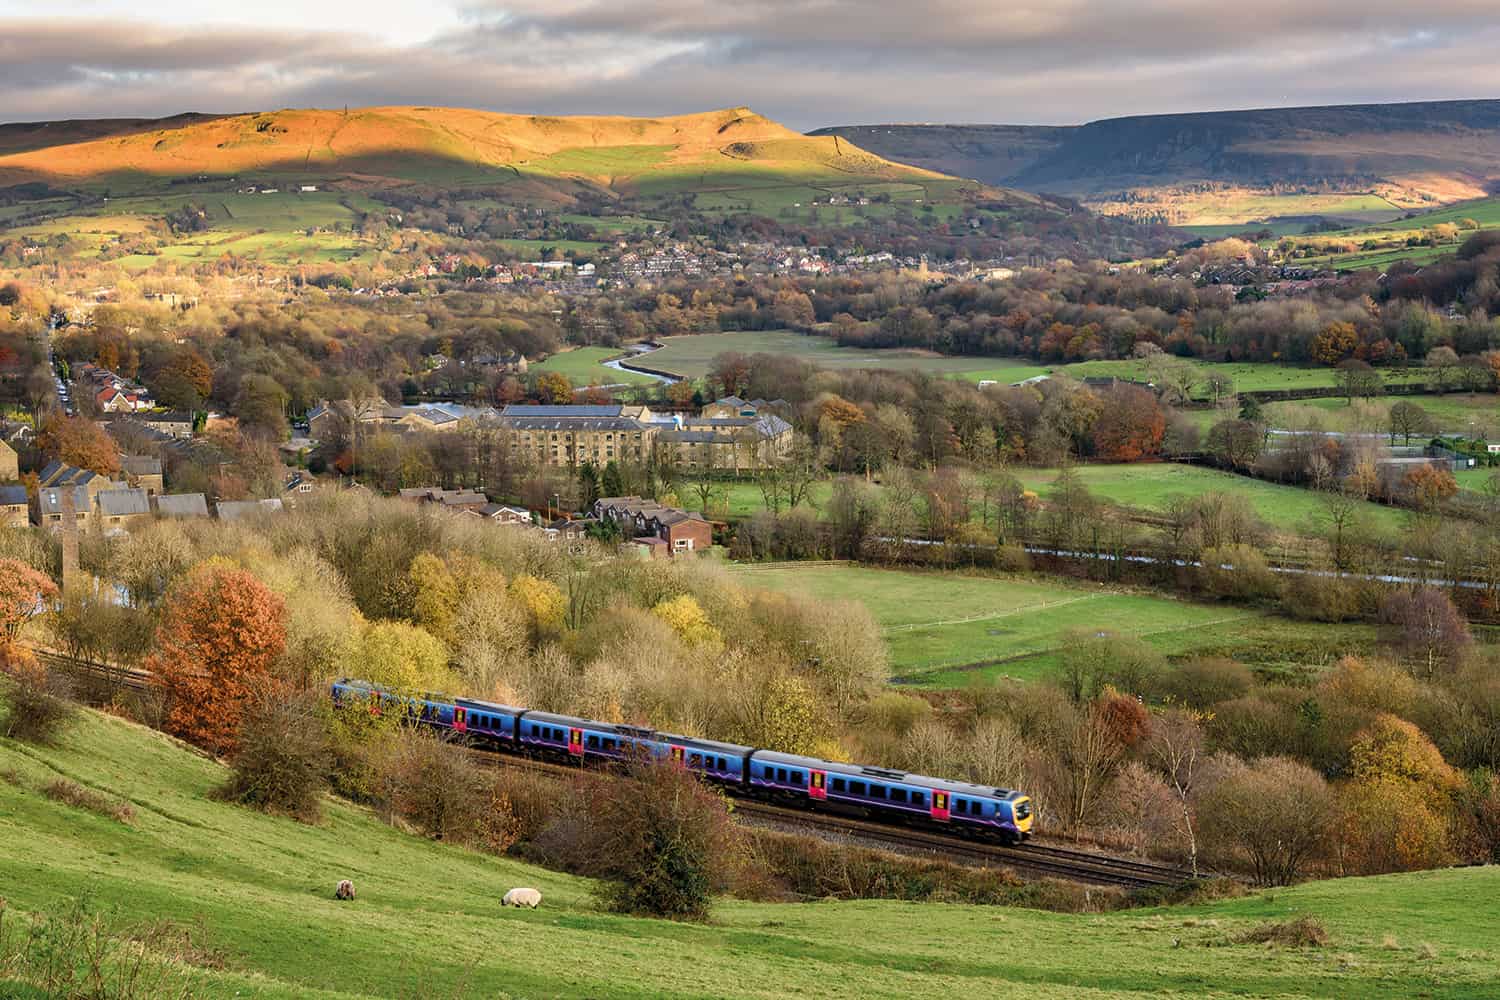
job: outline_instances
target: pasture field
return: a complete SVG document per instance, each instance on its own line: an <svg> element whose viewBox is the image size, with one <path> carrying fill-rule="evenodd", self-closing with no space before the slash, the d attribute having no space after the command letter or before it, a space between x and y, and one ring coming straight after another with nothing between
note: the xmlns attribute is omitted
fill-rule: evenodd
<svg viewBox="0 0 1500 1000"><path fill-rule="evenodd" d="M737 575L744 585L863 603L879 623L889 651L893 678L900 682L939 688L959 687L1003 678L1038 679L1053 669L1067 633L1079 627L1139 636L1168 656L1231 655L1270 670L1326 661L1368 645L1373 634L1369 628L1301 623L1263 612L1228 605L1202 604L1158 595L1049 578L890 569L839 563L781 563L738 566Z"/></svg>
<svg viewBox="0 0 1500 1000"><path fill-rule="evenodd" d="M700 378L706 375L714 358L724 352L768 353L795 357L826 368L886 368L956 375L975 380L992 378L1013 382L1047 370L1022 361L998 358L950 357L909 349L869 349L840 347L831 338L779 330L694 335L662 338L663 347L642 359L643 364L690 378Z"/></svg>
<svg viewBox="0 0 1500 1000"><path fill-rule="evenodd" d="M1215 362L1186 359L1199 370L1200 380L1194 391L1194 398L1207 399L1207 393L1202 381L1212 372L1227 375L1233 382L1234 392L1251 392L1299 389L1335 389L1337 372L1327 367L1306 367L1264 362ZM1102 360L1073 363L1055 369L1076 378L1112 376L1118 378L1146 381L1150 379L1148 364L1139 360ZM1390 384L1421 380L1426 374L1419 368L1412 368L1403 373L1393 369L1379 369L1383 377Z"/></svg>
<svg viewBox="0 0 1500 1000"><path fill-rule="evenodd" d="M1263 220L1268 224L1290 217L1326 216L1373 223L1398 218L1407 210L1373 193L1273 194L1247 188L1201 192L1168 192L1160 196L1161 207L1172 212L1177 224L1195 231L1204 227L1230 227L1230 233L1242 231L1248 226L1259 226ZM1093 208L1106 214L1131 214L1140 207L1111 202L1087 202Z"/></svg>
<svg viewBox="0 0 1500 1000"><path fill-rule="evenodd" d="M1384 416L1395 402L1406 401L1419 405L1432 419L1439 431L1500 442L1500 396L1489 393L1450 393L1441 395L1433 394L1411 395L1366 401L1357 409L1365 414L1381 415L1378 424L1361 425L1367 418L1340 398L1319 398L1286 403L1272 403L1265 407L1266 414L1277 427L1284 424L1277 419L1298 413L1303 408L1312 408L1320 411L1326 429L1332 431L1350 431L1365 430L1388 431L1388 418Z"/></svg>
<svg viewBox="0 0 1500 1000"><path fill-rule="evenodd" d="M1260 480L1205 467L1168 463L1079 465L1075 471L1096 497L1114 505L1149 511L1160 511L1172 495L1197 496L1211 492L1231 493L1245 497L1260 517L1275 529L1287 532L1303 532L1315 525L1321 512L1320 498L1314 491ZM1375 526L1393 531L1405 525L1405 511L1367 501L1361 508ZM1014 473L1023 485L1046 498L1058 470L1017 468Z"/></svg>
<svg viewBox="0 0 1500 1000"><path fill-rule="evenodd" d="M554 250L564 254L571 253L581 256L590 256L603 248L606 244L594 241L512 239L501 239L493 241L518 254L538 256L548 250Z"/></svg>
<svg viewBox="0 0 1500 1000"><path fill-rule="evenodd" d="M1204 905L1076 916L1013 908L889 902L721 903L706 926L620 917L602 911L584 880L414 837L383 825L366 809L330 800L321 824L310 826L245 810L206 797L226 778L224 767L164 737L113 717L89 712L57 748L35 748L0 739L0 888L6 898L5 926L14 934L25 913L65 913L78 896L123 929L167 920L191 929L197 953L171 971L199 998L420 997L777 998L792 996L882 998L1020 995L1046 1000L1081 997L1195 997L1207 994L1327 998L1418 995L1443 1000L1488 995L1500 953L1492 928L1500 916L1500 866L1315 883ZM60 776L132 804L136 816L129 826L48 799L36 789ZM1321 920L1331 939L1324 949L1274 948L1235 941L1251 928L1304 915ZM538 911L501 909L500 896L520 884L540 888L545 900ZM332 886L346 876L356 882L357 902L335 903ZM0 980L0 995L42 996L13 981Z"/></svg>
<svg viewBox="0 0 1500 1000"><path fill-rule="evenodd" d="M528 370L537 372L554 371L565 375L577 385L606 384L648 384L656 382L651 377L633 372L604 367L603 362L619 356L621 352L617 349L602 347L579 347L555 354L543 361L530 365Z"/></svg>
<svg viewBox="0 0 1500 1000"><path fill-rule="evenodd" d="M1245 496L1258 515L1276 530L1288 533L1315 532L1321 511L1319 497L1313 491L1242 476L1210 468L1171 463L1081 465L1075 470L1097 499L1110 505L1149 512L1161 511L1172 495L1199 496L1213 491ZM755 482L736 481L721 484L711 515L745 518L765 509L763 494ZM1370 502L1361 505L1364 513L1375 527L1392 532L1404 526L1407 514L1400 509ZM1059 470L1017 467L1010 471L1028 489L1046 499ZM810 491L809 502L814 511L824 509L832 492L832 482L819 482ZM676 490L682 507L697 510L700 505L687 477Z"/></svg>

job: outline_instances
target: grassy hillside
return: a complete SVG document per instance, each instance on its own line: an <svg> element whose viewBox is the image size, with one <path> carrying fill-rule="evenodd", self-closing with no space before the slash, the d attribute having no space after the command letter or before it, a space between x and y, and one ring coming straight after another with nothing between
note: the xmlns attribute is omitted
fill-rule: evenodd
<svg viewBox="0 0 1500 1000"><path fill-rule="evenodd" d="M938 174L889 162L836 138L807 138L743 108L656 119L612 117L540 117L446 108L383 107L349 110L294 109L214 118L167 119L150 128L139 122L122 123L115 132L98 123L56 123L0 136L0 185L41 182L60 188L109 186L113 190L150 187L175 178L277 177L310 181L376 184L418 180L455 186L480 183L513 185L521 192L566 201L579 186L614 192L690 187L741 187L753 182L900 181L941 180Z"/></svg>
<svg viewBox="0 0 1500 1000"><path fill-rule="evenodd" d="M11 912L65 909L80 894L122 926L167 919L192 928L201 962L177 967L198 997L781 997L792 995L862 998L1013 994L1041 998L1233 995L1293 997L1408 996L1451 998L1487 995L1500 954L1491 928L1500 915L1500 867L1322 883L1202 907L1081 916L951 905L887 903L723 904L706 927L615 917L598 910L585 881L408 837L350 806L331 804L322 827L308 827L209 801L204 795L224 778L221 768L162 737L113 718L90 714L57 749L37 750L0 739L0 887ZM35 790L59 776L131 801L136 816L129 826L53 801ZM1326 948L1302 950L1236 942L1245 931L1305 913L1323 921L1331 938ZM547 897L538 911L503 911L497 900L512 885L539 886ZM348 876L357 883L357 903L332 901L333 881Z"/></svg>
<svg viewBox="0 0 1500 1000"><path fill-rule="evenodd" d="M1367 221L1394 218L1406 211L1486 196L1500 175L1500 101L1480 100L1400 104L1274 109L1116 118L1065 129L985 125L881 125L824 129L815 134L844 136L889 159L981 178L989 183L1076 196L1102 211L1187 225L1226 224L1290 216L1327 216ZM1222 185L1223 190L1203 192L1203 183Z"/></svg>
<svg viewBox="0 0 1500 1000"><path fill-rule="evenodd" d="M1266 670L1286 667L1289 649L1311 661L1332 660L1370 645L1374 631L1365 627L1302 623L1259 611L1050 579L910 571L841 564L788 563L747 566L739 570L748 584L822 598L861 601L881 625L895 676L904 682L939 688L989 682L1000 678L1037 679L1054 669L1067 632L1083 626L1138 636L1169 657L1228 655ZM1277 637L1274 645L1265 642L1270 633Z"/></svg>

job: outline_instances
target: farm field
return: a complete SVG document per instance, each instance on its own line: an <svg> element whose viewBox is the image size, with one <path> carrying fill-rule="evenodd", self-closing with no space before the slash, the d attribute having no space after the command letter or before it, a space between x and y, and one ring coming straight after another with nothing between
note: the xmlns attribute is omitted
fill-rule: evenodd
<svg viewBox="0 0 1500 1000"><path fill-rule="evenodd" d="M1080 627L1136 635L1169 656L1232 655L1269 670L1289 666L1288 653L1295 654L1296 662L1315 662L1368 645L1373 633L1368 628L1300 623L1263 612L1044 578L888 569L838 563L784 563L741 566L736 572L746 585L864 603L880 625L889 650L893 678L900 682L942 688L989 682L1002 678L1037 679L1052 670L1067 633Z"/></svg>
<svg viewBox="0 0 1500 1000"><path fill-rule="evenodd" d="M1442 395L1431 394L1391 397L1366 402L1359 408L1368 413L1373 405L1381 413L1388 412L1390 406L1399 401L1408 401L1421 407L1433 420L1439 431L1500 442L1500 396L1489 394L1450 393ZM1388 431L1388 421L1382 417L1378 426L1359 427L1354 409L1341 398L1319 398L1287 403L1271 403L1265 407L1266 414L1276 426L1282 426L1286 416L1295 414L1304 406L1323 412L1325 429L1333 431L1373 430Z"/></svg>
<svg viewBox="0 0 1500 1000"><path fill-rule="evenodd" d="M1213 371L1227 376L1232 380L1235 392L1247 392L1301 389L1335 389L1337 371L1326 367L1307 367L1255 362L1213 362L1187 359L1201 372L1200 381L1194 392L1196 398L1207 398L1201 380ZM1144 381L1150 378L1147 363L1137 360L1104 360L1082 362L1061 366L1055 369L1077 378L1092 377L1113 377ZM1419 367L1403 373L1390 369L1380 369L1387 383L1419 381L1426 375Z"/></svg>
<svg viewBox="0 0 1500 1000"><path fill-rule="evenodd" d="M706 375L714 357L724 352L769 353L796 357L825 368L885 368L957 375L973 380L994 379L1012 382L1046 372L1045 368L1010 359L941 356L922 351L899 349L868 349L840 347L831 338L805 335L782 330L695 335L664 338L661 349L650 354L642 363L689 378L700 378Z"/></svg>
<svg viewBox="0 0 1500 1000"><path fill-rule="evenodd" d="M223 767L157 734L110 716L90 713L56 748L36 749L0 739L0 883L7 900L6 927L13 932L25 912L65 914L80 895L122 929L166 920L191 929L197 953L171 970L177 987L200 997L554 997L642 998L823 996L862 999L1016 993L1038 998L1234 995L1327 998L1418 995L1444 1000L1488 994L1500 952L1491 928L1500 916L1500 866L1315 883L1201 906L1071 915L1021 909L876 901L787 904L724 901L706 926L620 917L601 911L584 880L410 836L381 823L366 809L330 800L322 824L309 826L244 810L205 797L226 778ZM36 788L60 776L132 803L136 816L129 826L46 799ZM1244 931L1306 914L1320 920L1331 936L1328 948L1303 950L1235 942ZM515 884L539 887L545 900L537 911L501 909L498 898ZM358 901L335 903L332 884L342 876L355 879ZM0 980L0 994L39 996Z"/></svg>
<svg viewBox="0 0 1500 1000"><path fill-rule="evenodd" d="M1273 194L1248 188L1236 188L1198 193L1171 192L1160 196L1161 207L1171 212L1177 224L1194 231L1207 227L1229 227L1234 232L1288 218L1303 219L1309 216L1327 216L1354 221L1381 222L1400 217L1407 210L1373 193ZM1090 206L1107 214L1131 214L1132 207L1109 201L1089 201Z"/></svg>
<svg viewBox="0 0 1500 1000"><path fill-rule="evenodd" d="M566 254L570 252L576 255L587 256L595 253L606 245L600 242L565 240L502 239L493 241L518 254L539 255L548 250L555 250L560 253Z"/></svg>
<svg viewBox="0 0 1500 1000"><path fill-rule="evenodd" d="M604 384L649 384L657 381L648 376L633 372L604 367L603 362L620 355L620 350L604 347L581 347L555 354L543 361L530 365L529 370L537 372L555 371L565 375L577 385Z"/></svg>
<svg viewBox="0 0 1500 1000"><path fill-rule="evenodd" d="M1197 496L1213 491L1242 495L1268 524L1281 531L1296 532L1316 522L1321 510L1318 495L1311 490L1269 482L1209 468L1171 463L1139 463L1118 465L1081 465L1075 470L1097 498L1116 505L1143 510L1160 510L1172 495ZM1396 530L1405 524L1405 511L1367 501L1362 509L1375 525L1386 530ZM1045 498L1058 470L1019 468L1013 472L1024 485Z"/></svg>

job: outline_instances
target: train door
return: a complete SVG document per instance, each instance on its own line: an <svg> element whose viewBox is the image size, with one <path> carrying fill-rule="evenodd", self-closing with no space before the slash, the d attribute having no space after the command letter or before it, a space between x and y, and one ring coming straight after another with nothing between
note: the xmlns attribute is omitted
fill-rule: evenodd
<svg viewBox="0 0 1500 1000"><path fill-rule="evenodd" d="M454 714L453 728L455 732L465 733L467 729L467 712L465 708L461 707L455 707Z"/></svg>
<svg viewBox="0 0 1500 1000"><path fill-rule="evenodd" d="M584 753L582 730L577 728L570 728L568 739L568 752L572 755L582 757Z"/></svg>
<svg viewBox="0 0 1500 1000"><path fill-rule="evenodd" d="M685 766L685 754L684 747L673 745L669 747L669 756L674 765L681 767Z"/></svg>
<svg viewBox="0 0 1500 1000"><path fill-rule="evenodd" d="M827 800L827 785L826 772L812 769L809 773L809 797L816 800Z"/></svg>
<svg viewBox="0 0 1500 1000"><path fill-rule="evenodd" d="M930 812L931 817L936 821L947 822L950 818L950 801L949 794L944 791L933 791L932 796L932 806Z"/></svg>

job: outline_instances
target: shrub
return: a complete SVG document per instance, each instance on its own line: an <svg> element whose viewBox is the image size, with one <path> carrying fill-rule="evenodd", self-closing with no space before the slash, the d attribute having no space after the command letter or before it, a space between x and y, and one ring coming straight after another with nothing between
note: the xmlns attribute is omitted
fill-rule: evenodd
<svg viewBox="0 0 1500 1000"><path fill-rule="evenodd" d="M270 812L287 814L306 822L316 821L320 814L320 798L325 789L332 758L322 714L320 697L310 692L286 693L268 686L256 693L246 705L231 766L233 774L221 793L223 798Z"/></svg>
<svg viewBox="0 0 1500 1000"><path fill-rule="evenodd" d="M55 743L63 727L72 718L73 708L64 696L67 689L62 679L54 675L28 655L0 650L0 668L10 679L6 699L9 707L0 734L13 739L36 744Z"/></svg>
<svg viewBox="0 0 1500 1000"><path fill-rule="evenodd" d="M47 797L71 806L87 810L122 823L131 823L134 818L134 811L130 804L107 796L66 779L55 779L41 789Z"/></svg>
<svg viewBox="0 0 1500 1000"><path fill-rule="evenodd" d="M585 869L606 880L601 891L608 905L616 911L686 920L705 919L712 895L730 888L742 863L742 840L720 794L701 783L692 773L665 761L641 757L628 763L625 779L599 779L593 788L589 822L580 843Z"/></svg>
<svg viewBox="0 0 1500 1000"><path fill-rule="evenodd" d="M1161 677L1159 686L1162 694L1169 700L1199 709L1206 709L1222 702L1241 697L1252 688L1254 677L1249 668L1233 660L1222 657L1204 657L1189 661L1167 672Z"/></svg>
<svg viewBox="0 0 1500 1000"><path fill-rule="evenodd" d="M461 748L433 734L418 730L401 729L389 742L379 768L379 792L389 818L398 816L433 838L503 852L515 842L515 819L490 773Z"/></svg>
<svg viewBox="0 0 1500 1000"><path fill-rule="evenodd" d="M1320 921L1310 916L1302 916L1284 921L1262 924L1236 937L1236 943L1270 943L1291 947L1321 947L1326 945L1330 937Z"/></svg>
<svg viewBox="0 0 1500 1000"><path fill-rule="evenodd" d="M1250 762L1217 759L1212 762L1218 773L1199 803L1200 838L1206 854L1222 862L1246 866L1260 885L1288 884L1300 877L1306 867L1321 857L1326 848L1335 812L1333 795L1322 776L1305 765L1286 758L1272 757Z"/></svg>

